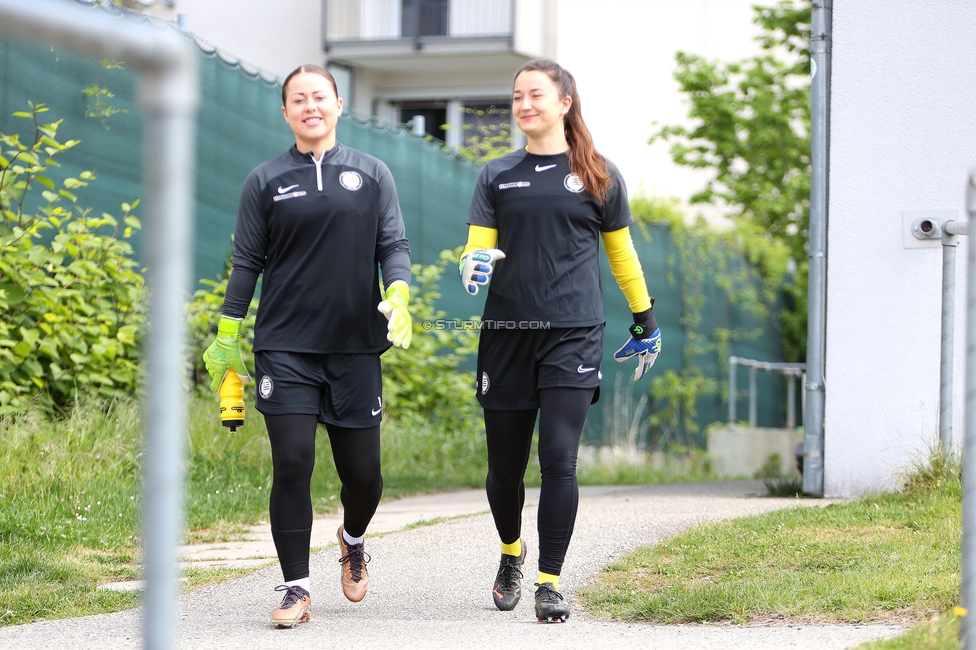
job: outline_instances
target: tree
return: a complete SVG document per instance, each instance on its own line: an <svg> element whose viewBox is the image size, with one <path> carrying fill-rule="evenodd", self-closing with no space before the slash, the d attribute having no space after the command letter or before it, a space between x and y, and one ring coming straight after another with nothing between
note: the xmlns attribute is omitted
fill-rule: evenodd
<svg viewBox="0 0 976 650"><path fill-rule="evenodd" d="M784 351L788 360L801 360L805 357L807 260L810 184L810 69L809 44L811 5L805 0L782 0L774 7L754 6L755 20L762 30L756 38L763 52L755 57L732 63L709 61L698 55L678 51L675 78L688 98L693 126L671 125L662 127L649 142L669 141L672 160L683 166L714 170L714 177L690 199L692 203L720 204L728 209L731 218L752 229L759 228L770 238L787 244L795 263L793 276L784 280L786 307L782 315ZM759 258L752 260L767 277L780 273Z"/></svg>

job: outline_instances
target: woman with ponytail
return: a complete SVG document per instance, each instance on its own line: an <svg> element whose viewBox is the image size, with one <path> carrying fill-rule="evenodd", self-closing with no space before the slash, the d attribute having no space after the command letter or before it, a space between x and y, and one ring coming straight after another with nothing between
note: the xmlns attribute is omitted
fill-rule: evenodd
<svg viewBox="0 0 976 650"><path fill-rule="evenodd" d="M564 622L571 612L559 590L560 574L574 526L578 501L576 465L580 437L589 407L598 398L605 322L599 272L599 245L601 238L614 276L635 315L628 338L614 356L619 362L638 357L635 380L640 379L659 355L662 343L643 275L629 232L632 219L625 185L616 167L597 152L583 119L574 77L553 61L542 59L529 62L515 74L512 114L527 138L526 148L487 163L479 177L468 218L469 234L459 265L462 282L471 295L489 283L478 353L478 399L484 410L488 452L487 495L501 544L501 560L492 593L497 609L512 610L520 600L522 570L528 551L521 537L521 513L524 500L524 476L537 416L539 420L538 452L543 481L538 510L539 556L534 608L539 622Z"/></svg>

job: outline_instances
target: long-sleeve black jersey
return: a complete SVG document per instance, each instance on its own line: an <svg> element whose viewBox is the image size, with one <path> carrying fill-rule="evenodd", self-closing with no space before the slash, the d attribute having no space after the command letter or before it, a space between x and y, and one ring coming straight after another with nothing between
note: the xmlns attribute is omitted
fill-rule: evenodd
<svg viewBox="0 0 976 650"><path fill-rule="evenodd" d="M578 177L570 171L568 154L535 155L523 149L487 163L481 171L474 193L467 224L498 229L498 246L507 256L495 263L484 311L483 320L511 322L542 321L553 327L587 327L605 323L599 266L599 232L619 230L633 223L624 182L617 168L608 161L612 185L605 200L600 202L584 189Z"/></svg>
<svg viewBox="0 0 976 650"><path fill-rule="evenodd" d="M376 308L381 299L378 264L386 287L398 279L410 283L410 255L393 178L385 163L369 155L338 143L317 163L310 153L303 154L295 147L255 168L244 181L235 233L233 269L227 289L222 313L239 318L245 316L259 276L263 271L262 293L255 326L254 351L273 350L307 353L379 353L388 348L386 319Z"/></svg>

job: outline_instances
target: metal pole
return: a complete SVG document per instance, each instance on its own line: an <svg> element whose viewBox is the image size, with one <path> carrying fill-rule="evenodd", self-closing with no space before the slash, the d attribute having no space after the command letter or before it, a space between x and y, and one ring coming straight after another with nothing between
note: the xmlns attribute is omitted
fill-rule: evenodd
<svg viewBox="0 0 976 650"><path fill-rule="evenodd" d="M151 303L150 308L150 334L147 351L149 401L147 412L145 483L146 494L144 515L146 592L144 600L146 610L144 646L148 649L173 648L176 623L176 599L178 595L178 549L182 535L183 511L183 466L185 431L184 357L185 301L190 282L191 261L195 117L198 83L194 58L193 73L181 78L165 71L157 75L147 74L141 99L148 118L144 162L145 184L150 198L148 228ZM166 97L178 94L186 80L192 80L192 87L182 89L187 96L184 105L167 105L152 96Z"/></svg>
<svg viewBox="0 0 976 650"><path fill-rule="evenodd" d="M417 115L412 118L411 123L411 132L412 134L421 136L426 135L425 121L425 117L422 115Z"/></svg>
<svg viewBox="0 0 976 650"><path fill-rule="evenodd" d="M806 398L807 394L805 389L800 391L801 422L804 421L805 415L807 410L806 405ZM801 388L806 386L806 382L807 376L805 370L800 377L800 384Z"/></svg>
<svg viewBox="0 0 976 650"><path fill-rule="evenodd" d="M177 550L182 531L182 449L185 432L185 407L183 359L184 299L188 288L194 146L193 127L198 101L198 58L189 41L174 31L122 20L104 12L57 0L0 0L0 31L15 37L49 43L99 57L121 60L143 74L139 101L146 113L144 177L149 270L147 279L151 292L147 354L147 396L145 446L144 574L146 580L144 646L152 650L173 648L176 624Z"/></svg>
<svg viewBox="0 0 976 650"><path fill-rule="evenodd" d="M832 0L814 0L812 8L811 53L811 155L812 167L810 213L807 362L808 381L805 387L808 408L804 410L804 457L803 490L807 495L824 496L825 350L826 286L826 239L828 207L830 73L832 26Z"/></svg>
<svg viewBox="0 0 976 650"><path fill-rule="evenodd" d="M947 457L951 452L953 434L952 429L953 405L954 317L955 279L956 250L958 243L958 237L943 228L942 241L943 260L942 269L941 355L940 372L940 388L939 437L943 455Z"/></svg>
<svg viewBox="0 0 976 650"><path fill-rule="evenodd" d="M795 393L796 379L795 375L791 374L788 377L787 402L787 428L794 429L796 425L795 402Z"/></svg>
<svg viewBox="0 0 976 650"><path fill-rule="evenodd" d="M736 374L738 360L735 356L729 358L729 391L728 414L728 426L733 427L736 423L736 401L737 397Z"/></svg>
<svg viewBox="0 0 976 650"><path fill-rule="evenodd" d="M967 265L966 369L966 386L964 419L962 516L963 520L962 549L962 574L961 599L965 614L960 619L960 643L962 650L972 650L976 647L971 638L971 617L967 614L976 610L976 538L976 237L969 237ZM976 169L970 171L966 189L966 203L971 233L976 223Z"/></svg>
<svg viewBox="0 0 976 650"><path fill-rule="evenodd" d="M753 366L749 368L749 425L753 428L757 426L757 387L756 383L757 375L757 368Z"/></svg>

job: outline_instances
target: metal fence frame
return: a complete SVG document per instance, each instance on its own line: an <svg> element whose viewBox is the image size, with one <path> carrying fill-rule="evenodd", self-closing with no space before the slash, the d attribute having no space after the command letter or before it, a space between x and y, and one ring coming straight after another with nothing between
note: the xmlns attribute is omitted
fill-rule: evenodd
<svg viewBox="0 0 976 650"><path fill-rule="evenodd" d="M163 649L174 647L178 585L178 547L182 534L183 490L182 458L185 433L186 396L183 387L185 300L190 281L190 260L192 224L195 117L199 101L198 56L190 41L175 30L154 27L60 0L0 0L0 32L10 37L51 43L101 58L124 60L127 66L141 73L140 102L146 114L143 177L146 199L147 278L151 296L147 345L147 395L144 416L145 427L144 504L143 521L145 594L144 599L144 648Z"/></svg>
<svg viewBox="0 0 976 650"><path fill-rule="evenodd" d="M768 362L731 356L728 360L729 368L728 426L735 426L737 419L737 367L741 366L749 368L749 427L757 427L757 391L756 380L758 371L782 374L788 378L787 395L787 428L796 429L796 414L795 410L796 392L796 380L800 380L803 386L806 382L806 364L800 364L780 362ZM804 391L801 395L801 411L805 412L806 395Z"/></svg>

